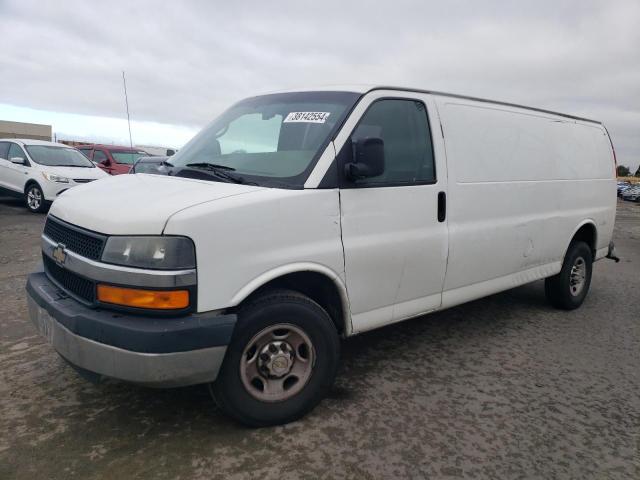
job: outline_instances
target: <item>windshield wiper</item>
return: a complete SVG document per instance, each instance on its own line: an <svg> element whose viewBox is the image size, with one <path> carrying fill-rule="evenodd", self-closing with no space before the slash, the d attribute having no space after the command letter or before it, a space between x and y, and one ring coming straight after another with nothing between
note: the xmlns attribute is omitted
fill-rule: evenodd
<svg viewBox="0 0 640 480"><path fill-rule="evenodd" d="M235 168L226 166L202 162L203 163L191 163L184 166L196 170L203 170L211 174L216 177L231 183L235 183L249 185L258 185L255 183L246 181L243 177L230 173L231 171L235 171Z"/></svg>
<svg viewBox="0 0 640 480"><path fill-rule="evenodd" d="M211 169L220 170L235 171L236 169L232 167L223 165L210 163L206 162L198 162L196 163L190 163L185 165L188 167L204 168Z"/></svg>

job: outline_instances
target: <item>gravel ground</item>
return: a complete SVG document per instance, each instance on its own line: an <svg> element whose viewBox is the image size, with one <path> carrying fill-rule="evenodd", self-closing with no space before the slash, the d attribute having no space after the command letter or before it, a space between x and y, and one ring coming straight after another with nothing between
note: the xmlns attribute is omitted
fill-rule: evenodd
<svg viewBox="0 0 640 480"><path fill-rule="evenodd" d="M95 386L83 380L40 340L27 318L24 288L25 276L39 262L39 237L45 217L27 213L16 200L0 198L0 479L65 478L263 478L541 478L640 478L640 240L640 204L619 204L615 239L621 263L603 261L596 263L591 291L583 307L573 312L555 311L546 304L541 281L456 308L375 331L344 341L341 369L332 395L304 419L284 427L250 430L239 426L217 412L203 386L170 390L149 390L112 381Z"/></svg>

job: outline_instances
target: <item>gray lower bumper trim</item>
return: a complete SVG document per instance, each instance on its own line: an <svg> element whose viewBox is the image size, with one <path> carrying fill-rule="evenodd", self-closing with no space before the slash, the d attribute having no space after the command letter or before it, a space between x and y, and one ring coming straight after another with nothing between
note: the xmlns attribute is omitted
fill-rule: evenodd
<svg viewBox="0 0 640 480"><path fill-rule="evenodd" d="M28 307L31 320L39 331L61 356L73 364L90 371L105 376L143 385L157 387L175 387L210 382L216 378L226 351L227 346L219 346L183 352L167 353L143 353L130 351L107 345L76 335L55 320L28 295Z"/></svg>

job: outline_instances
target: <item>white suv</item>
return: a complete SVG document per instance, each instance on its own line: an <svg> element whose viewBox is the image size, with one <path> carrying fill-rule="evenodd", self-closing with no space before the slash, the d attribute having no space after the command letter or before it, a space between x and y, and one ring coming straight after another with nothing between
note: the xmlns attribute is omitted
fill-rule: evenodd
<svg viewBox="0 0 640 480"><path fill-rule="evenodd" d="M45 141L22 139L0 139L0 192L24 197L27 208L33 212L41 212L45 210L47 204L55 200L58 195L72 187L109 176L75 149L63 144Z"/></svg>

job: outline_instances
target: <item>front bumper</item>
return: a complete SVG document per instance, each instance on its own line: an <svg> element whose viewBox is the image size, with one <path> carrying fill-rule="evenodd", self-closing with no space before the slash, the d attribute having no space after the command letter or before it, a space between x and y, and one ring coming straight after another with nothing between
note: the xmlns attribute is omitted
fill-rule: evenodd
<svg viewBox="0 0 640 480"><path fill-rule="evenodd" d="M71 181L68 183L53 182L43 179L39 181L46 201L51 202L55 200L62 192L77 185Z"/></svg>
<svg viewBox="0 0 640 480"><path fill-rule="evenodd" d="M48 181L44 179L40 179L39 184L40 184L46 201L52 202L61 194L67 190L74 187L82 185L98 179L95 179L87 179L87 181L77 182L73 179L69 179L69 182L65 183Z"/></svg>
<svg viewBox="0 0 640 480"><path fill-rule="evenodd" d="M26 288L30 318L38 330L62 357L75 366L96 374L138 384L157 387L175 387L209 382L215 380L222 362L236 322L236 315L192 314L176 318L152 317L122 314L107 310L89 308L70 297L50 281L44 272L37 272L29 275Z"/></svg>

